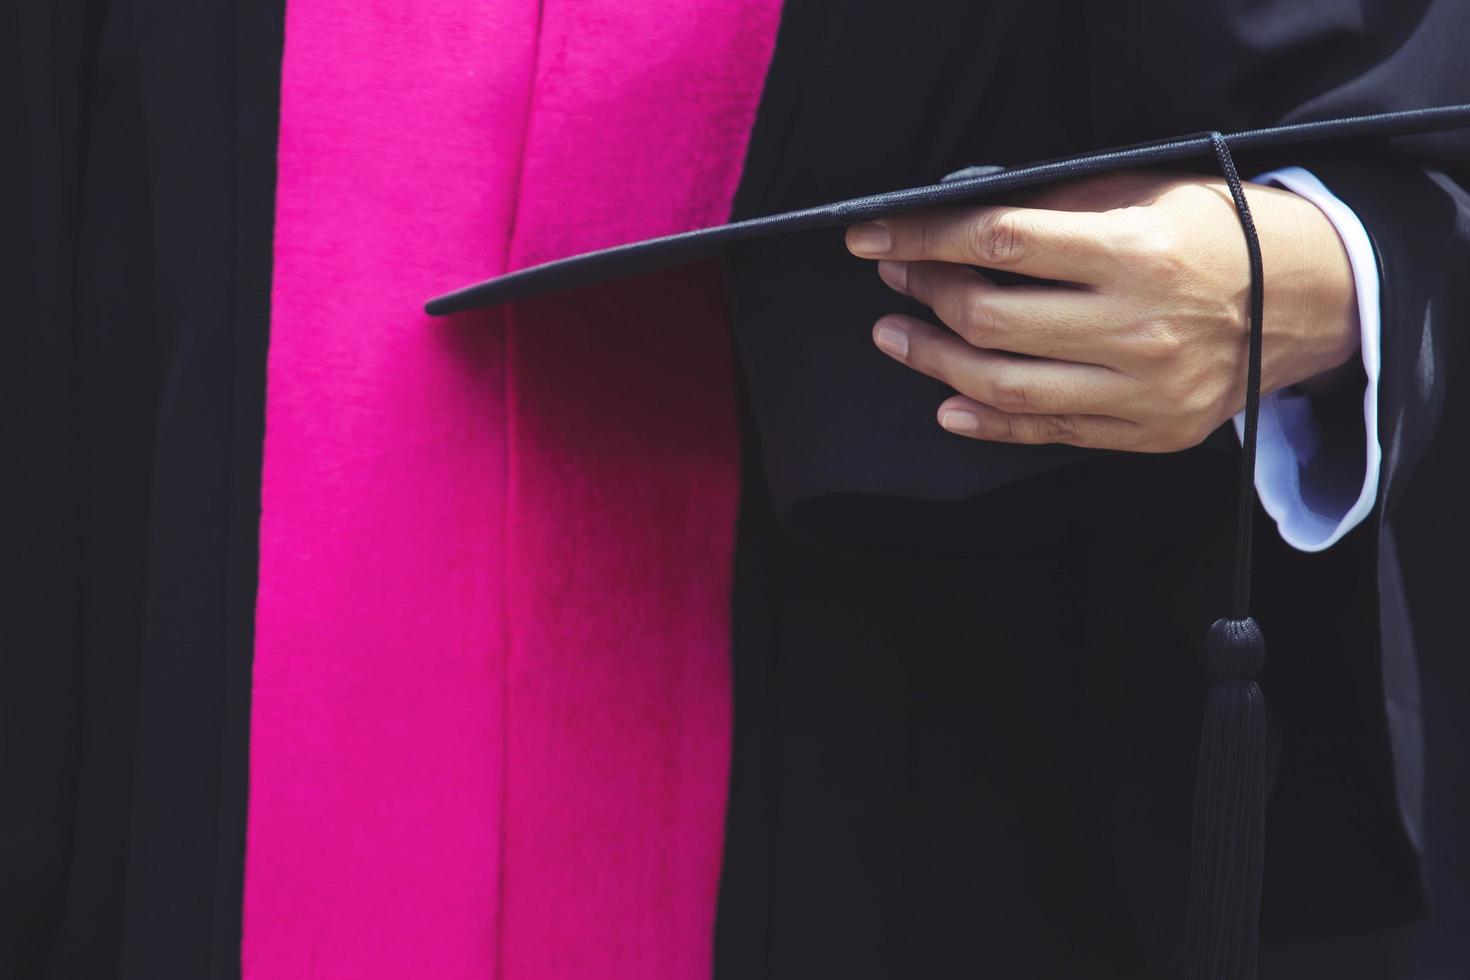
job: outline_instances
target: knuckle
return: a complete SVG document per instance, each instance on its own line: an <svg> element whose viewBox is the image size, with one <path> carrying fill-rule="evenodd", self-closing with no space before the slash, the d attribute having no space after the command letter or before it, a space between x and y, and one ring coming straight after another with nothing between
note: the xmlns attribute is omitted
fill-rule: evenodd
<svg viewBox="0 0 1470 980"><path fill-rule="evenodd" d="M1187 257L1173 237L1167 234L1161 234L1148 245L1141 262L1143 273L1157 283L1163 285L1173 285L1183 279L1188 271Z"/></svg>
<svg viewBox="0 0 1470 980"><path fill-rule="evenodd" d="M1183 273L1187 266L1186 253L1183 242L1175 230L1157 221L1135 216L1125 220L1122 239L1124 252L1133 264L1152 277L1171 279Z"/></svg>
<svg viewBox="0 0 1470 980"><path fill-rule="evenodd" d="M1016 418L1007 414L1001 414L996 422L999 439L1010 442L1022 442L1026 441L1021 427Z"/></svg>
<svg viewBox="0 0 1470 980"><path fill-rule="evenodd" d="M1185 451L1199 445L1208 437L1213 428L1194 417L1187 417L1176 420L1174 424L1164 427L1157 435L1153 441L1155 447L1154 451L1166 453Z"/></svg>
<svg viewBox="0 0 1470 980"><path fill-rule="evenodd" d="M1166 231L1161 222L1152 217L1145 207L1129 206L1109 212L1109 216L1113 222L1119 247L1131 254L1142 254L1157 237Z"/></svg>
<svg viewBox="0 0 1470 980"><path fill-rule="evenodd" d="M1192 429L1185 432L1182 437L1183 444L1180 449L1191 449L1204 443L1214 430L1215 426L1208 424L1197 424Z"/></svg>
<svg viewBox="0 0 1470 980"><path fill-rule="evenodd" d="M904 286L909 295L921 303L928 305L931 291L931 281L929 269L924 262L908 262L905 271Z"/></svg>
<svg viewBox="0 0 1470 980"><path fill-rule="evenodd" d="M1018 378L1003 372L995 378L991 386L991 401L995 407L1007 412L1021 412L1032 406L1033 396L1027 385Z"/></svg>
<svg viewBox="0 0 1470 980"><path fill-rule="evenodd" d="M1193 448L1203 442L1208 433L1196 427L1188 426L1170 434L1166 442L1165 452L1180 452Z"/></svg>
<svg viewBox="0 0 1470 980"><path fill-rule="evenodd" d="M1077 427L1075 419L1068 415L1044 415L1039 417L1039 429L1043 442L1064 442L1073 440L1077 434Z"/></svg>
<svg viewBox="0 0 1470 980"><path fill-rule="evenodd" d="M1209 379L1181 380L1175 390L1175 404L1181 417L1192 421L1195 427L1201 427L1218 412L1221 398L1218 386L1210 383Z"/></svg>
<svg viewBox="0 0 1470 980"><path fill-rule="evenodd" d="M1236 374L1227 366L1223 370L1210 358L1194 357L1182 359L1172 375L1172 408L1181 417L1196 420L1199 425L1211 424L1211 420L1227 417L1233 412L1226 410L1231 397L1233 379Z"/></svg>
<svg viewBox="0 0 1470 980"><path fill-rule="evenodd" d="M998 210L989 210L972 222L971 231L973 252L983 262L990 265L1003 265L1017 263L1024 254L1026 236L1023 220L1013 212Z"/></svg>
<svg viewBox="0 0 1470 980"><path fill-rule="evenodd" d="M983 292L971 290L960 301L959 323L957 329L963 338L973 346L980 347L995 347L999 331L999 324L995 309Z"/></svg>
<svg viewBox="0 0 1470 980"><path fill-rule="evenodd" d="M958 391L967 378L963 365L956 364L948 351L931 349L928 345L924 345L921 359L911 354L911 360L915 361L917 367L920 371L933 377Z"/></svg>
<svg viewBox="0 0 1470 980"><path fill-rule="evenodd" d="M921 220L915 223L913 236L918 255L926 258L934 255L937 244L936 239L936 233L933 221ZM909 271L911 278L914 271L912 264Z"/></svg>
<svg viewBox="0 0 1470 980"><path fill-rule="evenodd" d="M1167 412L1172 425L1181 425L1200 414L1204 406L1204 399L1188 377L1179 376L1158 382L1157 395L1160 410Z"/></svg>
<svg viewBox="0 0 1470 980"><path fill-rule="evenodd" d="M1173 363L1182 356L1186 348L1185 340L1181 332L1171 320L1149 320L1138 326L1136 347L1143 359L1152 363Z"/></svg>

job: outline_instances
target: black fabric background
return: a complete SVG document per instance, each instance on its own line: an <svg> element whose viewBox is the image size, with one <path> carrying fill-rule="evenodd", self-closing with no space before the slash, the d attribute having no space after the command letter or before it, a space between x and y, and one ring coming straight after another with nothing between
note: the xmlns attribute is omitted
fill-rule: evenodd
<svg viewBox="0 0 1470 980"><path fill-rule="evenodd" d="M3 355L4 583L0 715L0 976L23 978L196 978L238 976L249 683L252 640L282 5L274 0L222 3L20 0L4 5L8 165L5 286L10 305Z"/></svg>
<svg viewBox="0 0 1470 980"><path fill-rule="evenodd" d="M82 742L80 699L82 652L79 460L75 451L75 271L83 141L92 52L101 20L92 4L9 3L0 8L5 129L14 138L0 160L4 175L3 280L9 302L0 367L3 511L0 621L0 787L0 973L31 977L48 955L66 899L75 780Z"/></svg>

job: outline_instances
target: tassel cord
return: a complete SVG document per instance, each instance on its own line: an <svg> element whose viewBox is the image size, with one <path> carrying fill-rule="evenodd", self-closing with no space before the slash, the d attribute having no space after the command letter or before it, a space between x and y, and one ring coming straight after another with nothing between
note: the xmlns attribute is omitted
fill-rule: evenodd
<svg viewBox="0 0 1470 980"><path fill-rule="evenodd" d="M1209 631L1208 653L1211 682L1202 726L1196 787L1186 942L1189 980L1254 980L1257 970L1259 917L1264 865L1265 808L1268 770L1264 702L1255 678L1264 660L1264 639L1250 612L1254 484L1260 401L1264 292L1263 265L1257 232L1230 150L1222 134L1213 133L1210 138L1234 203L1247 246L1250 276L1248 322L1249 338L1231 618L1218 620Z"/></svg>
<svg viewBox="0 0 1470 980"><path fill-rule="evenodd" d="M1232 614L1235 619L1242 620L1250 616L1250 605L1255 464L1256 460L1261 386L1264 295L1263 259L1256 227L1229 146L1221 133L1215 131L1211 136L1214 150L1234 203L1244 235L1249 263L1249 339L1244 429L1242 442Z"/></svg>

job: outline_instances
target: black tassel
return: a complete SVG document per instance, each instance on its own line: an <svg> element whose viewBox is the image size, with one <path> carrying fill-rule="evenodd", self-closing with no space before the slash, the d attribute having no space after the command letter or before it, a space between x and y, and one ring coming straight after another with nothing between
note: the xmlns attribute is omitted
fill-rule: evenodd
<svg viewBox="0 0 1470 980"><path fill-rule="evenodd" d="M1255 679L1264 661L1264 640L1257 623L1249 616L1254 499L1254 477L1261 381L1264 296L1263 266L1258 236L1228 145L1220 133L1212 133L1212 141L1243 230L1250 271L1246 400L1238 506L1233 617L1216 621L1209 630L1208 655L1211 679L1200 743L1194 817L1186 933L1186 959L1188 980L1256 980L1264 860L1265 812L1269 763L1264 699Z"/></svg>
<svg viewBox="0 0 1470 980"><path fill-rule="evenodd" d="M1208 695L1201 737L1195 802L1187 932L1189 980L1247 980L1256 976L1260 895L1263 871L1268 759L1264 699L1255 678L1264 660L1264 639L1254 619L1218 619L1209 630L1208 654L1212 685Z"/></svg>

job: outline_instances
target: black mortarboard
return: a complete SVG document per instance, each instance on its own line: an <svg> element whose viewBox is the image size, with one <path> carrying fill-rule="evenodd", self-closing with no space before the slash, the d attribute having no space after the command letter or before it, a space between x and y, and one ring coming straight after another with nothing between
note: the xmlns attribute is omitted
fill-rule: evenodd
<svg viewBox="0 0 1470 980"><path fill-rule="evenodd" d="M981 202L1023 189L1116 170L1213 159L1229 185L1247 245L1251 282L1249 306L1250 339L1232 609L1209 628L1207 648L1211 681L1199 748L1186 937L1191 980L1244 980L1255 976L1264 846L1268 770L1264 702L1255 678L1264 659L1264 639L1250 612L1251 534L1257 422L1260 393L1263 272L1260 248L1233 157L1235 153L1319 144L1369 141L1470 126L1470 105L1453 105L1291 124L1230 134L1200 133L1011 168L979 167L959 172L939 183L887 192L603 249L508 273L433 299L425 307L430 314L442 315L555 293L664 269L717 254L724 246L784 234L852 224L923 207Z"/></svg>

